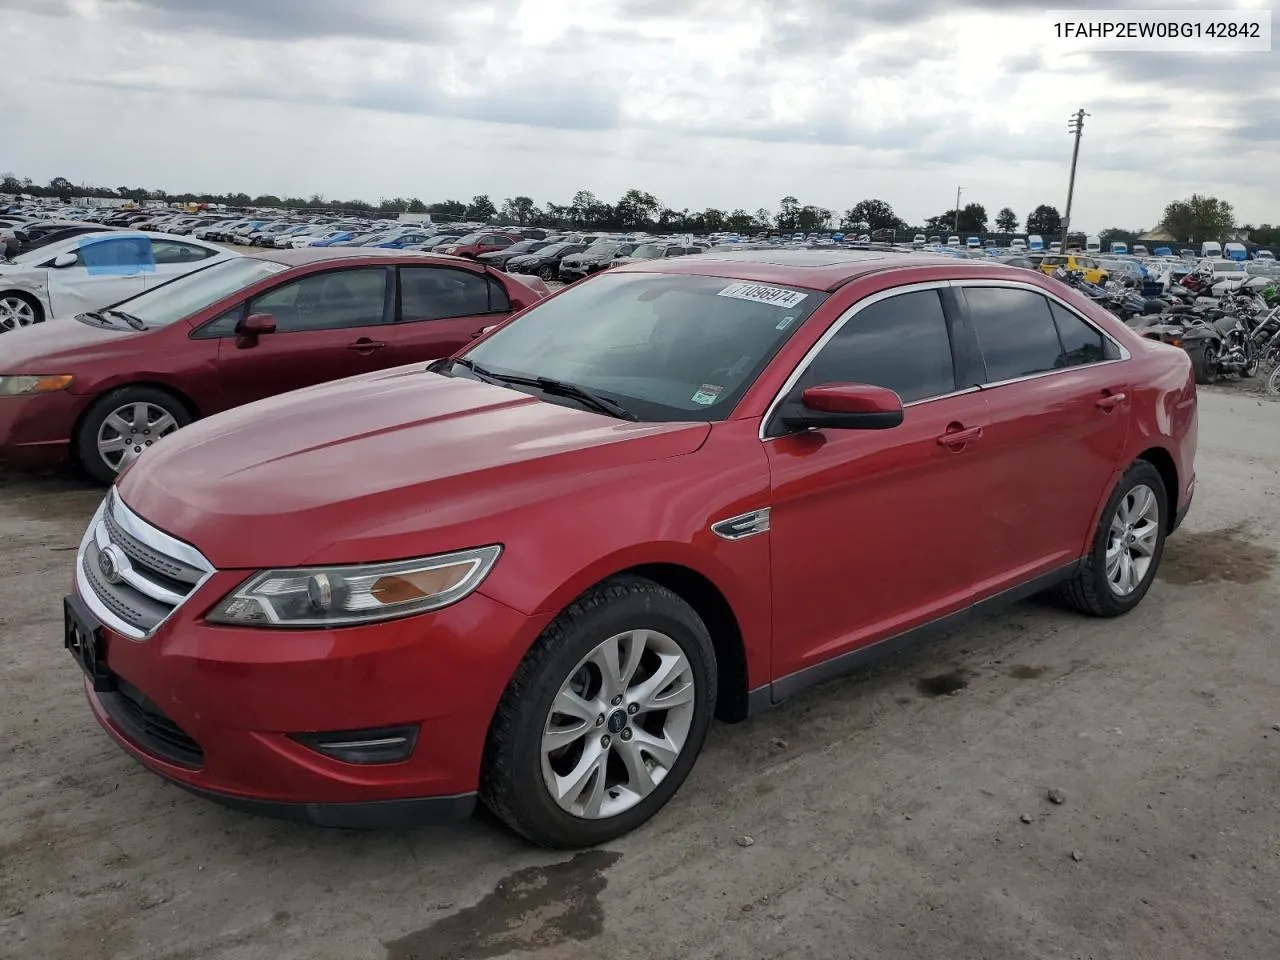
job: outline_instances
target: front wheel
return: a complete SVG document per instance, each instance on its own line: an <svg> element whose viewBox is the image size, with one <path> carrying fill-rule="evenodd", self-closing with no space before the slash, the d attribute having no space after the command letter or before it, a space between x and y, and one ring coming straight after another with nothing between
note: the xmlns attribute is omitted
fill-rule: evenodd
<svg viewBox="0 0 1280 960"><path fill-rule="evenodd" d="M1280 364L1273 370L1267 382L1266 389L1268 394L1276 397L1280 397Z"/></svg>
<svg viewBox="0 0 1280 960"><path fill-rule="evenodd" d="M1257 376L1261 363L1261 359L1252 341L1246 340L1243 347L1246 354L1247 360L1245 366L1240 369L1240 377L1251 379Z"/></svg>
<svg viewBox="0 0 1280 960"><path fill-rule="evenodd" d="M545 282L550 282L556 279L556 271L551 265L546 265L538 269L538 277Z"/></svg>
<svg viewBox="0 0 1280 960"><path fill-rule="evenodd" d="M43 310L39 302L30 296L19 292L0 293L0 333L39 323L45 319Z"/></svg>
<svg viewBox="0 0 1280 960"><path fill-rule="evenodd" d="M518 668L502 698L489 731L482 765L480 794L485 804L514 830L537 844L555 848L582 848L607 842L636 828L664 807L686 778L705 740L716 699L716 660L709 633L695 611L674 592L643 578L621 577L597 585L577 600L546 629Z"/></svg>
<svg viewBox="0 0 1280 960"><path fill-rule="evenodd" d="M1161 559L1168 525L1166 517L1169 502L1165 486L1158 470L1147 461L1139 460L1132 465L1116 486L1103 512L1088 554L1083 559L1074 577L1059 588L1059 594L1068 604L1085 613L1101 617L1116 617L1138 606L1153 581Z"/></svg>
<svg viewBox="0 0 1280 960"><path fill-rule="evenodd" d="M184 404L172 394L154 387L135 386L120 388L102 397L92 408L81 424L75 439L76 455L80 465L91 478L100 483L110 484L124 468L162 438L189 424L193 418Z"/></svg>

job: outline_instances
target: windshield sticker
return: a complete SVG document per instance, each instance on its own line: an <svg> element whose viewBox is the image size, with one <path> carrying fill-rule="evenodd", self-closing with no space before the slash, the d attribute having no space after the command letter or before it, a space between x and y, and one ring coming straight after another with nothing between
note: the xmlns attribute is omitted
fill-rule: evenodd
<svg viewBox="0 0 1280 960"><path fill-rule="evenodd" d="M702 405L710 405L715 403L719 397L723 389L721 386L716 385L702 384L691 398L692 402Z"/></svg>
<svg viewBox="0 0 1280 960"><path fill-rule="evenodd" d="M795 307L807 298L807 294L772 286L750 283L734 283L719 291L718 296L727 297L777 306L784 309Z"/></svg>
<svg viewBox="0 0 1280 960"><path fill-rule="evenodd" d="M776 326L775 329L779 331L785 331L795 321L796 317L793 315L788 315L781 320Z"/></svg>

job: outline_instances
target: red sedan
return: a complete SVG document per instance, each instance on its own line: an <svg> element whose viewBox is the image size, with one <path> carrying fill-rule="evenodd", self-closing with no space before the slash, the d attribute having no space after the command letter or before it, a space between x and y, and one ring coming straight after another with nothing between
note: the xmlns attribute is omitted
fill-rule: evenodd
<svg viewBox="0 0 1280 960"><path fill-rule="evenodd" d="M713 716L737 721L890 648L1040 591L1053 590L1085 614L1114 618L1140 603L1195 492L1196 388L1185 352L1141 338L1070 289L1038 274L983 262L834 250L746 252L639 263L611 270L543 301L450 360L369 375L261 402L194 425L138 459L103 503L85 535L66 612L67 644L85 672L93 713L122 747L164 777L236 807L339 826L394 824L466 814L478 797L516 831L543 845L597 845L641 825L671 798L693 766Z"/></svg>
<svg viewBox="0 0 1280 960"><path fill-rule="evenodd" d="M70 458L104 484L155 442L196 419L261 398L323 382L452 354L485 329L548 294L545 284L533 278L513 276L456 258L378 249L312 248L265 252L216 264L110 307L7 334L0 352L0 464L45 467Z"/></svg>

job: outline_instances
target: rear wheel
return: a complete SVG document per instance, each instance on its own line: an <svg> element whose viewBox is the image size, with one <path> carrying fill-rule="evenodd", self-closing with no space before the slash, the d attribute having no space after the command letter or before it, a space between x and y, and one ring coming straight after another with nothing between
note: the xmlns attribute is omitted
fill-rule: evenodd
<svg viewBox="0 0 1280 960"><path fill-rule="evenodd" d="M1167 528L1168 495L1159 471L1147 461L1141 460L1134 463L1121 479L1104 509L1089 552L1074 577L1059 588L1059 595L1069 604L1082 612L1101 617L1113 617L1126 613L1138 605L1153 581L1162 556Z"/></svg>
<svg viewBox="0 0 1280 960"><path fill-rule="evenodd" d="M1280 365L1277 365L1273 370L1267 382L1266 388L1268 395L1280 397Z"/></svg>
<svg viewBox="0 0 1280 960"><path fill-rule="evenodd" d="M77 459L87 474L99 483L110 484L117 474L158 441L191 422L192 416L180 399L164 390L155 387L133 386L115 390L101 398L92 408L81 424L75 440Z"/></svg>
<svg viewBox="0 0 1280 960"><path fill-rule="evenodd" d="M1196 383L1207 384L1215 384L1219 377L1219 371L1218 352L1215 344L1206 341L1198 357L1193 362Z"/></svg>
<svg viewBox="0 0 1280 960"><path fill-rule="evenodd" d="M45 318L43 309L35 298L20 292L13 291L0 294L0 332L8 331L42 322Z"/></svg>
<svg viewBox="0 0 1280 960"><path fill-rule="evenodd" d="M594 587L567 608L538 639L512 678L492 722L482 763L481 797L490 809L516 831L537 844L559 848L587 847L606 842L637 828L664 806L687 776L703 744L715 704L717 674L713 647L704 623L684 600L663 586L641 578L623 576Z"/></svg>

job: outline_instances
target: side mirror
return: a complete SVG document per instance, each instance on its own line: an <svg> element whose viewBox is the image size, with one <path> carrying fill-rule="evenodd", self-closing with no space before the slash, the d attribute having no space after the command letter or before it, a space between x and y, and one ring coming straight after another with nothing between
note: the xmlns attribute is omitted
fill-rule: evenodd
<svg viewBox="0 0 1280 960"><path fill-rule="evenodd" d="M787 426L796 429L857 429L866 430L895 428L903 422L904 410L900 397L893 391L886 388L864 384L842 383L829 383L810 387L804 390L799 401L790 403L782 419Z"/></svg>
<svg viewBox="0 0 1280 960"><path fill-rule="evenodd" d="M276 333L276 323L272 314L262 313L256 313L246 317L239 322L235 329L237 336L237 347L246 348L256 345L260 335Z"/></svg>
<svg viewBox="0 0 1280 960"><path fill-rule="evenodd" d="M55 258L52 264L53 268L65 268L75 266L79 261L77 254L73 253L62 253Z"/></svg>

